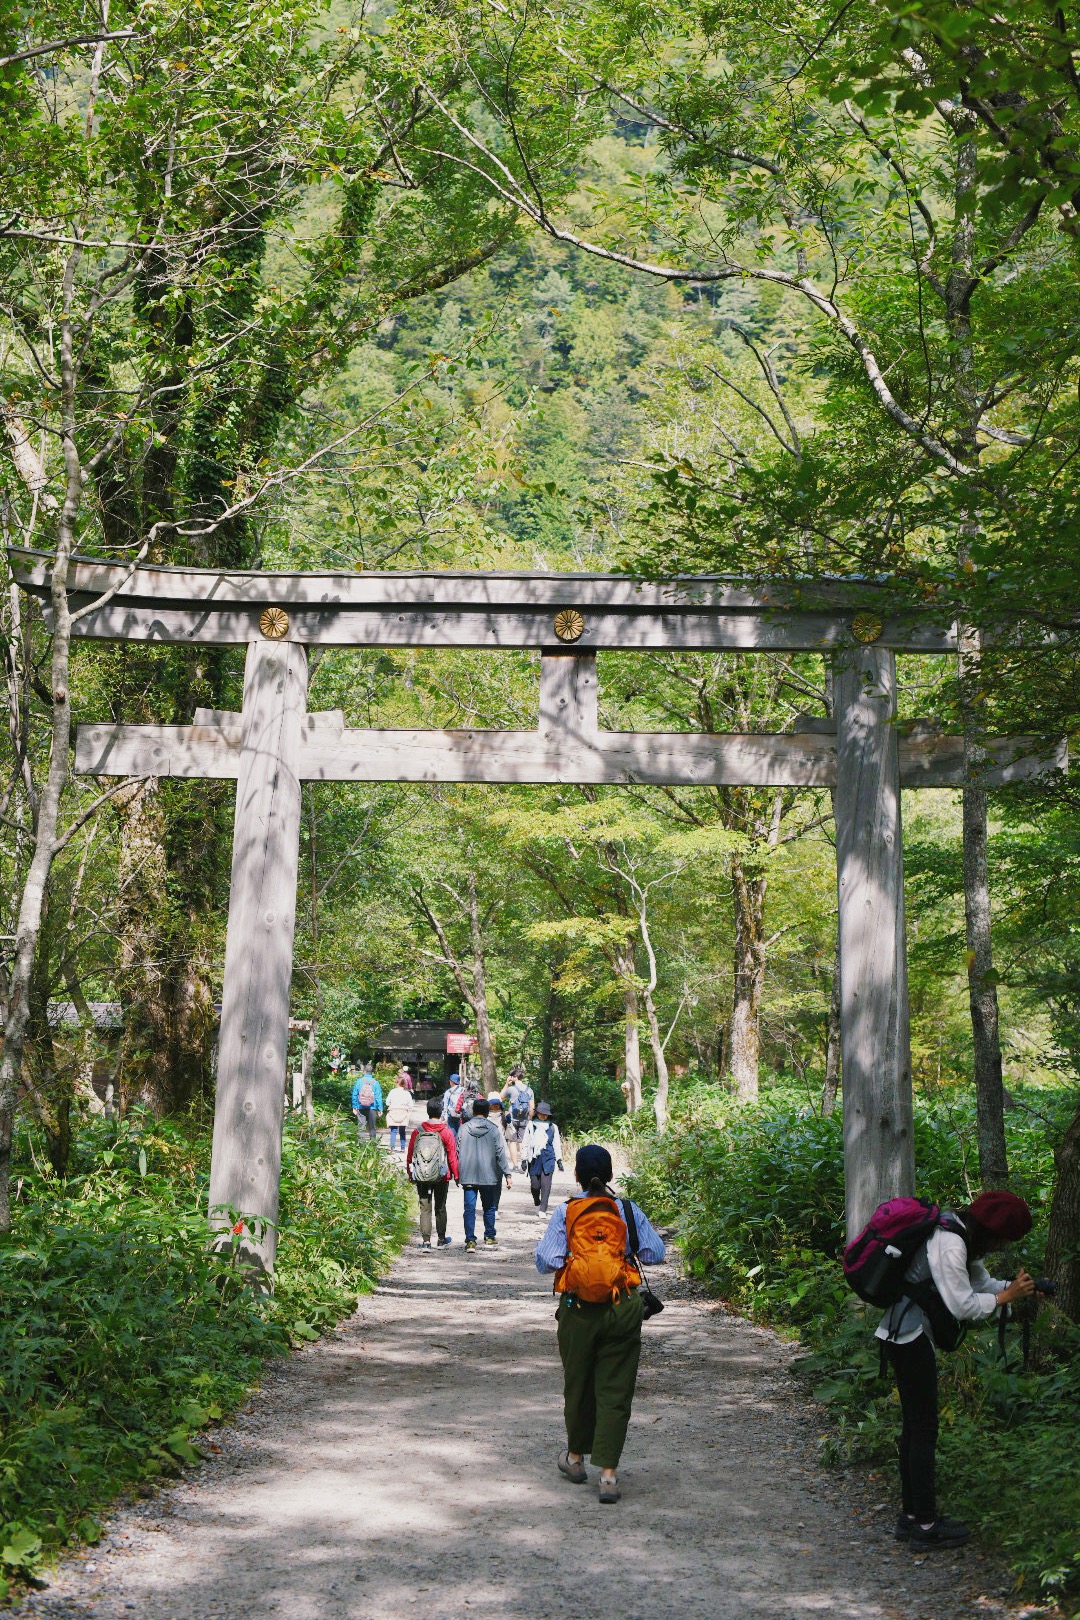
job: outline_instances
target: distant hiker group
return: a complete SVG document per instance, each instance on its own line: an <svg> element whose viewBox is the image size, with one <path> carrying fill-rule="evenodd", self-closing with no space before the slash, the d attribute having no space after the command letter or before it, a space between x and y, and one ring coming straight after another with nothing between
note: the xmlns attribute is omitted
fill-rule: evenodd
<svg viewBox="0 0 1080 1620"><path fill-rule="evenodd" d="M446 1197L451 1180L463 1188L465 1254L477 1253L477 1205L483 1222L483 1247L497 1249L497 1213L504 1188L510 1189L515 1168L528 1174L535 1208L546 1216L554 1170L562 1167L562 1142L548 1102L537 1103L520 1067L513 1071L503 1091L483 1095L476 1082L453 1075L441 1098L432 1098L427 1105L427 1117L412 1134L407 1147L406 1169L418 1192L421 1225L420 1248L431 1249L433 1216L438 1248L452 1243L446 1231Z"/></svg>

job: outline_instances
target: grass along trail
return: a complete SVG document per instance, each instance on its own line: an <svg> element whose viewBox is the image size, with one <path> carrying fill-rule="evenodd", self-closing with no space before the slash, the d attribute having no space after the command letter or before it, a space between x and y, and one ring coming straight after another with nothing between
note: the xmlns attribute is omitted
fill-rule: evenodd
<svg viewBox="0 0 1080 1620"><path fill-rule="evenodd" d="M599 1612L629 1620L776 1620L817 1614L840 1620L945 1620L1042 1612L1014 1607L1002 1596L1006 1571L970 1549L917 1561L892 1542L893 1492L865 1477L822 1470L815 1461L816 1415L788 1375L792 1351L775 1336L690 1295L670 1265L652 1275L668 1309L646 1327L638 1394L620 1477L624 1500L601 1508L594 1485L574 1486L555 1472L563 1427L551 1284L535 1274L531 1252L540 1230L524 1179L518 1176L500 1211L498 1252L464 1257L460 1191L450 1192L452 1247L445 1251L407 1250L385 1283L336 1334L277 1365L236 1423L208 1437L214 1448L207 1465L113 1516L101 1546L65 1563L23 1613L83 1620L399 1620L410 1615L493 1620ZM571 1178L559 1176L554 1197L568 1194Z"/></svg>

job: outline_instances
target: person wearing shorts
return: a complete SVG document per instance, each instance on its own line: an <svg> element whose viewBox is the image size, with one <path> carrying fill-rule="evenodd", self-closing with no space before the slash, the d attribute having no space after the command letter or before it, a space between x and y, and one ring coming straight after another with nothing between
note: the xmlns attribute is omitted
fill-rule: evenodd
<svg viewBox="0 0 1080 1620"><path fill-rule="evenodd" d="M512 1129L512 1161L516 1169L520 1160L520 1145L524 1138L526 1129L535 1109L535 1095L532 1088L526 1083L523 1068L518 1066L511 1070L509 1079L502 1093L506 1117ZM511 1137L508 1133L508 1147L511 1143Z"/></svg>

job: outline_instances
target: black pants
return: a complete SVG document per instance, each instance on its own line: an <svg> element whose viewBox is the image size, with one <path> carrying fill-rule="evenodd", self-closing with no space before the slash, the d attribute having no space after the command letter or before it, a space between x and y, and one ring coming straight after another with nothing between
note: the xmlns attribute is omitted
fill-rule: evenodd
<svg viewBox="0 0 1080 1620"><path fill-rule="evenodd" d="M902 1425L899 1443L899 1464L903 1511L922 1524L932 1523L936 1519L935 1458L938 1429L938 1388L936 1354L933 1345L924 1333L907 1344L886 1344L886 1350L894 1370L902 1414Z"/></svg>
<svg viewBox="0 0 1080 1620"><path fill-rule="evenodd" d="M553 1172L545 1172L537 1168L530 1167L530 1187L534 1204L544 1213L547 1212L553 1177Z"/></svg>

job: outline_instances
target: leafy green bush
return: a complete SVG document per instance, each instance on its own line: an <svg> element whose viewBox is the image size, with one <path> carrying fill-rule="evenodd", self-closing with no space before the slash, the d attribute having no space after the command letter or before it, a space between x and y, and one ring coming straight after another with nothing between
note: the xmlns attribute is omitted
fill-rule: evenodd
<svg viewBox="0 0 1080 1620"><path fill-rule="evenodd" d="M737 1105L714 1088L698 1088L676 1099L674 1125L659 1139L639 1119L626 1135L633 1155L632 1193L654 1216L677 1226L687 1269L728 1301L760 1319L797 1332L807 1351L799 1365L833 1418L828 1452L891 1462L899 1418L892 1384L880 1382L875 1313L862 1306L842 1281L837 1258L843 1242L842 1126L838 1115L825 1119L794 1091L777 1089L751 1107ZM1035 1335L1034 1371L1019 1370L1018 1329L1012 1329L1008 1365L998 1359L996 1341L987 1329L971 1334L959 1354L942 1358L941 1477L949 1493L949 1511L967 1515L1005 1551L1026 1581L1061 1594L1080 1590L1080 1476L1075 1467L1080 1424L1080 1335L1051 1310L1041 1316ZM1019 1106L1007 1115L1013 1186L1032 1204L1036 1227L1017 1258L1038 1271L1045 1239L1043 1221L1052 1183L1054 1141L1072 1111L1072 1093L1042 1090L1018 1093ZM916 1105L915 1132L920 1191L946 1204L963 1204L976 1158L974 1104L946 1097Z"/></svg>
<svg viewBox="0 0 1080 1620"><path fill-rule="evenodd" d="M582 1137L599 1128L608 1136L612 1118L625 1113L625 1103L618 1081L606 1071L585 1069L566 1070L557 1068L552 1071L542 1099L550 1102L561 1129Z"/></svg>
<svg viewBox="0 0 1080 1620"><path fill-rule="evenodd" d="M329 1115L308 1126L291 1118L285 1134L278 1264L274 1297L260 1297L249 1288L228 1257L209 1253L206 1209L210 1124L193 1120L90 1125L78 1139L74 1175L62 1183L20 1163L14 1227L0 1243L0 1560L8 1575L29 1576L49 1550L70 1537L96 1538L96 1514L127 1486L199 1459L191 1437L240 1402L265 1359L309 1338L348 1313L387 1265L407 1232L410 1211L403 1182L377 1151L357 1147L347 1119Z"/></svg>

